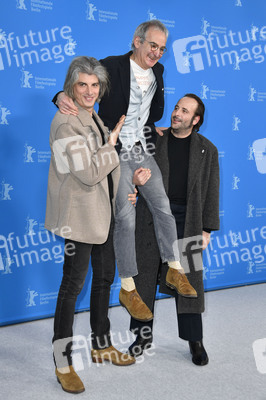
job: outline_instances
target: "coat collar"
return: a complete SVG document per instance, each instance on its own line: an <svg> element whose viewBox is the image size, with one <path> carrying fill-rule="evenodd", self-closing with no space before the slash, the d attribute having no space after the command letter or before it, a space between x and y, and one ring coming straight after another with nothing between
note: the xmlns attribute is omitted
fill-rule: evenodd
<svg viewBox="0 0 266 400"><path fill-rule="evenodd" d="M130 89L130 57L133 52L131 51L121 57L120 64L120 77L122 86L123 94L124 94L127 106L129 105Z"/></svg>
<svg viewBox="0 0 266 400"><path fill-rule="evenodd" d="M93 120L91 114L77 103L75 99L74 101L75 107L76 105L78 109L78 113L77 118L79 119L83 126L87 126L92 124ZM93 115L95 113L94 109L93 111Z"/></svg>
<svg viewBox="0 0 266 400"><path fill-rule="evenodd" d="M96 132L99 137L101 140L102 142L102 138L99 130L97 126L90 113L79 105L75 100L74 103L78 108L78 113L77 117L83 126L88 126L92 127L94 132ZM104 133L105 133L105 137L107 138L107 130L103 123L95 111L94 109L93 112L93 117L97 119L97 121L101 127Z"/></svg>
<svg viewBox="0 0 266 400"><path fill-rule="evenodd" d="M190 149L189 158L188 184L187 199L188 199L194 185L197 179L198 175L200 171L202 162L206 156L207 152L207 148L206 147L202 142L202 138L198 133L194 132L191 135Z"/></svg>

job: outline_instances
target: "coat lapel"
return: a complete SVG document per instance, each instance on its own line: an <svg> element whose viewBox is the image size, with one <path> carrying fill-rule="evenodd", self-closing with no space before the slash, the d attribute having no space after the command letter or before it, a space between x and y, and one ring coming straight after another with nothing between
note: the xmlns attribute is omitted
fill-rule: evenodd
<svg viewBox="0 0 266 400"><path fill-rule="evenodd" d="M162 90L163 86L163 82L162 73L160 69L158 68L158 64L155 64L154 67L152 67L153 72L155 76L157 84L157 90Z"/></svg>
<svg viewBox="0 0 266 400"><path fill-rule="evenodd" d="M195 183L196 183L198 174L200 173L201 167L202 162L206 156L207 152L207 148L203 145L198 134L194 131L191 136L190 150L189 157L188 183L187 190L187 203L192 190Z"/></svg>
<svg viewBox="0 0 266 400"><path fill-rule="evenodd" d="M130 56L133 52L128 52L130 53L125 54L123 58L121 59L119 68L121 83L122 90L126 101L127 108L128 108L130 96Z"/></svg>
<svg viewBox="0 0 266 400"><path fill-rule="evenodd" d="M102 141L102 137L100 132L95 122L92 117L88 111L84 109L75 101L74 104L78 107L79 111L79 113L77 117L80 121L83 126L90 126L93 133L97 136L97 140L100 145L103 145ZM93 109L93 114L96 119L97 117L97 120L99 124L102 128L104 133L105 133L105 137L107 140L107 131L106 127L105 127L95 111Z"/></svg>
<svg viewBox="0 0 266 400"><path fill-rule="evenodd" d="M171 128L166 129L168 130L163 131L164 135L163 136L159 136L157 137L156 148L156 152L155 159L161 171L164 185L167 194L168 193L169 179L169 169L168 148L168 141L169 135Z"/></svg>

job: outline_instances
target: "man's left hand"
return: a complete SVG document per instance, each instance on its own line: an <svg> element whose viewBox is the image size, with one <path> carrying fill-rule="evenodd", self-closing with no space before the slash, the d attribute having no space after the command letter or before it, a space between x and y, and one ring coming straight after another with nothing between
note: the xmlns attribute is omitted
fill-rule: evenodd
<svg viewBox="0 0 266 400"><path fill-rule="evenodd" d="M206 249L210 241L210 236L211 234L207 232L203 231L202 232L202 242L203 240L202 249L204 250Z"/></svg>
<svg viewBox="0 0 266 400"><path fill-rule="evenodd" d="M138 192L136 188L134 188L134 193L128 194L128 199L134 207L135 205L136 207L137 198L137 194Z"/></svg>
<svg viewBox="0 0 266 400"><path fill-rule="evenodd" d="M166 130L168 128L162 127L155 127L157 133L161 136L163 136L164 135L162 130Z"/></svg>

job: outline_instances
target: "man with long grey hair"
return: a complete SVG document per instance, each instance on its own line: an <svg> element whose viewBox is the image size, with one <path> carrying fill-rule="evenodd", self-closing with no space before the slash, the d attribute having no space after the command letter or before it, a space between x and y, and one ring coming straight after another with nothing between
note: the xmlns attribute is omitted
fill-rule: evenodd
<svg viewBox="0 0 266 400"><path fill-rule="evenodd" d="M175 222L163 184L160 171L153 157L156 132L154 123L162 118L164 107L163 65L158 62L166 51L166 43L168 35L168 29L157 19L140 24L135 31L132 42L132 51L124 55L108 57L100 61L108 70L111 85L110 92L102 97L99 107L99 115L109 128L113 129L118 116L125 114L126 118L120 133L118 149L120 162L121 174L116 201L115 216L114 246L118 269L121 280L120 302L135 319L145 321L152 320L153 314L143 301L136 290L134 278L138 273L135 248L135 208L126 201L128 192L132 192L134 185L132 181L132 173L141 166L151 171L151 176L145 185L139 188L140 193L146 200L153 217L154 226L162 261L168 264L167 284L182 296L193 298L198 297L195 289L191 286L179 261L179 255ZM74 114L78 111L62 93L57 102L61 112Z"/></svg>
<svg viewBox="0 0 266 400"><path fill-rule="evenodd" d="M110 135L107 129L94 110L94 105L105 93L108 83L108 76L106 70L95 58L77 57L72 62L68 70L63 90L73 101L78 110L78 116L64 115L58 111L52 121L50 133L51 160L49 174L45 226L48 230L65 239L65 246L63 276L58 295L54 321L53 345L57 379L65 392L80 393L86 389L73 368L71 354L72 348L79 346L80 336L73 338L73 325L76 300L83 287L91 258L93 272L90 305L91 341L92 346L91 355L93 362L101 363L106 360L116 365L129 365L135 362L134 358L117 350L112 346L108 314L110 290L115 274L115 260L113 246L113 209L120 176L119 158L114 147L125 118L121 117Z"/></svg>

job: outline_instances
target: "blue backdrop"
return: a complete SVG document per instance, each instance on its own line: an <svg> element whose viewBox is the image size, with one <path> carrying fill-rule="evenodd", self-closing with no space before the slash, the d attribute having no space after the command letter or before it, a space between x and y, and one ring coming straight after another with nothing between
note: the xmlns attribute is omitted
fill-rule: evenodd
<svg viewBox="0 0 266 400"><path fill-rule="evenodd" d="M178 99L187 92L194 92L202 98L207 109L205 122L201 132L218 147L221 170L221 201L220 205L221 231L212 234L212 240L204 256L204 283L207 290L266 281L266 205L265 194L266 172L266 136L264 120L266 101L265 61L266 53L266 0L212 0L179 2L172 0L166 2L141 0L126 3L120 0L78 0L74 1L56 0L0 0L0 157L1 161L0 182L1 227L0 232L0 325L53 315L62 272L63 252L63 241L50 235L44 228L47 181L50 156L49 141L49 127L56 110L51 101L54 94L62 88L66 72L72 58L78 55L87 55L99 58L128 52L135 27L144 20L158 18L169 28L168 52L163 56L166 106L164 116L158 126L168 126L173 108ZM91 271L78 301L77 309L89 309ZM117 278L112 288L111 303L118 305L119 281Z"/></svg>

